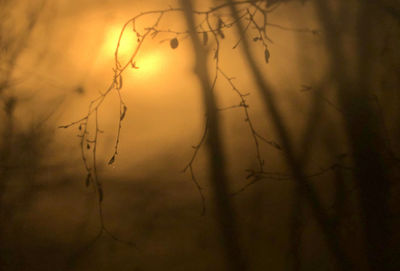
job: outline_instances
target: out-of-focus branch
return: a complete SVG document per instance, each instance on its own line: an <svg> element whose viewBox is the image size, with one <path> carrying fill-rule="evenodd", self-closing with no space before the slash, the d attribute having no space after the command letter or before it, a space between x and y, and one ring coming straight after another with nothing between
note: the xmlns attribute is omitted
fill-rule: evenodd
<svg viewBox="0 0 400 271"><path fill-rule="evenodd" d="M281 115L278 110L275 99L270 87L265 81L250 51L250 47L246 37L242 37L242 46L244 55L252 73L258 88L261 93L264 102L281 142L286 155L285 156L287 163L297 183L306 199L309 203L316 219L321 226L330 249L335 256L340 267L344 270L351 270L350 264L349 260L340 246L338 242L336 230L331 226L330 219L326 212L323 208L318 195L314 188L307 180L298 160L296 158L293 146ZM230 7L233 18L238 18L238 12L232 0L227 0L227 2L231 4ZM236 24L239 36L244 36L244 29L242 23L240 22Z"/></svg>
<svg viewBox="0 0 400 271"><path fill-rule="evenodd" d="M207 59L207 54L200 41L195 29L195 22L192 12L192 4L190 0L181 0L181 4L184 10L186 20L196 56L195 65L195 71L202 87L203 101L208 120L208 133L206 141L208 149L211 174L211 183L213 190L213 199L215 203L215 207L217 212L217 220L219 223L224 247L226 255L227 270L238 270L242 271L246 270L246 265L244 257L242 253L242 247L239 245L237 224L235 214L232 207L228 193L228 180L225 170L224 152L220 134L220 127L216 104L212 86L208 78Z"/></svg>
<svg viewBox="0 0 400 271"><path fill-rule="evenodd" d="M388 223L389 213L388 201L390 186L385 163L382 156L385 141L379 123L379 116L372 110L369 100L371 96L372 88L371 82L374 78L374 65L371 65L371 57L374 53L376 41L373 36L375 19L379 21L372 1L360 1L356 3L357 14L355 31L356 49L353 53L356 57L357 72L353 74L348 72L349 61L345 47L346 43L344 36L338 35L340 26L333 14L333 10L327 5L326 1L316 0L317 13L325 31L326 43L330 53L331 72L337 83L337 90L340 106L344 110L343 118L354 161L356 181L359 187L359 199L364 229L366 251L368 260L371 270L397 270L394 266L394 256L390 254L392 250L390 228ZM345 1L341 1L342 10L350 5Z"/></svg>

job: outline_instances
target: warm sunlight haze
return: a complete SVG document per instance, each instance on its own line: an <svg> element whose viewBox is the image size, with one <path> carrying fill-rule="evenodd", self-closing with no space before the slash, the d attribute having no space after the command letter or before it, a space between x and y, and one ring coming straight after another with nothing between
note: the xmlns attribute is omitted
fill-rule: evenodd
<svg viewBox="0 0 400 271"><path fill-rule="evenodd" d="M158 76L162 69L163 65L165 65L165 52L163 52L161 48L151 48L149 49L145 48L135 57L134 66L130 65L130 69L123 75L128 76L135 76L135 79L140 80L154 78L154 76ZM138 45L136 33L128 27L127 27L122 36L118 52L118 59L123 66L127 63ZM102 48L101 57L108 59L115 57L115 51L118 43L118 39L121 33L122 25L116 24L109 27L106 31Z"/></svg>
<svg viewBox="0 0 400 271"><path fill-rule="evenodd" d="M11 0L0 0L0 271L145 271L160 270L261 271L266 270L387 271L400 270L400 52L400 0L366 1L362 0Z"/></svg>

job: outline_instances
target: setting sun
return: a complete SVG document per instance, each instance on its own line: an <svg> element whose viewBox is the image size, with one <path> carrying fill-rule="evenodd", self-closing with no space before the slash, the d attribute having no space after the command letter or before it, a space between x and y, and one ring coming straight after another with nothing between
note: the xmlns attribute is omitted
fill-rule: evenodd
<svg viewBox="0 0 400 271"><path fill-rule="evenodd" d="M137 38L135 33L126 29L122 35L118 53L118 57L122 65L126 61L128 61L130 57L137 45ZM114 53L116 49L121 31L122 27L121 25L111 25L106 31L103 46L103 54L114 57Z"/></svg>
<svg viewBox="0 0 400 271"><path fill-rule="evenodd" d="M133 61L134 65L130 65L130 71L127 71L127 74L140 76L140 78L148 78L149 76L153 76L160 72L165 58L159 47L155 48L146 42L145 41L138 54ZM122 35L118 53L118 59L123 66L127 63L138 45L137 36L135 32L128 28L127 28ZM102 51L102 55L108 58L114 58L115 52L122 27L121 25L114 25L109 27L106 32Z"/></svg>
<svg viewBox="0 0 400 271"><path fill-rule="evenodd" d="M400 271L400 49L400 1L329 0L0 0L0 169L0 271L29 270L33 271L190 270L254 271L263 270L335 270Z"/></svg>
<svg viewBox="0 0 400 271"><path fill-rule="evenodd" d="M135 66L138 68L133 70L134 73L140 75L141 77L145 77L157 75L161 70L161 66L162 67L165 60L164 56L160 50L154 49L153 50L145 52L145 53L138 55L137 59L135 62Z"/></svg>

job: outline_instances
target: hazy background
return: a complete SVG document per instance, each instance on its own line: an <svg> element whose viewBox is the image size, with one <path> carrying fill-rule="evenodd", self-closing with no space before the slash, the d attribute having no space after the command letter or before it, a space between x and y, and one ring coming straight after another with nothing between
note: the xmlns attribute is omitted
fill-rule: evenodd
<svg viewBox="0 0 400 271"><path fill-rule="evenodd" d="M178 49L172 50L168 42L175 34L161 32L155 39L146 41L135 62L140 69L129 69L124 74L124 86L120 92L128 108L121 130L119 153L113 166L106 165L112 155L118 127L119 101L115 91L108 96L99 112L100 135L97 152L99 176L104 188L103 210L106 228L120 239L136 243L137 249L104 235L92 243L99 230L98 200L93 188L85 186L86 170L82 165L77 127L57 129L86 115L90 101L106 90L113 79L114 52L120 29L129 18L143 11L179 6L178 1L92 0L58 0L46 2L42 9L23 50L17 56L10 76L2 71L2 80L8 76L12 85L0 93L5 104L14 98L13 113L1 112L2 152L2 218L0 249L2 255L0 265L3 270L223 270L223 264L219 233L216 227L210 195L205 150L201 149L194 165L194 171L205 195L206 215L201 217L201 199L189 173L182 171L191 158L194 146L200 141L204 127L204 114L200 87L194 73L194 56L190 39L180 36ZM263 45L254 42L252 49L275 93L280 107L295 142L307 119L311 94L304 87L324 84L328 76L327 56L322 35L296 29L320 30L321 26L310 2L295 1L283 4L268 16L269 22L286 28L268 26L270 62L265 64ZM293 183L287 180L277 181L262 180L232 198L237 212L244 253L249 260L251 270L290 270L290 213L292 209ZM220 112L231 191L235 192L248 183L246 170L257 167L256 150L241 107ZM320 101L326 104L323 115L326 119L318 129L307 173L318 172L341 159L345 164L351 161L341 154L348 152L333 87L326 84ZM250 115L256 130L265 138L280 144L263 107L239 47L232 49L239 37L230 29L221 43L220 66L234 81L242 92L251 94L247 97ZM334 270L333 260L326 248L323 236L307 208L304 212L302 248L303 270ZM26 35L21 30L26 22L26 11L35 8L35 4L27 1L9 1L1 31L5 40ZM283 152L261 142L261 151L267 171L286 172ZM240 104L240 100L223 78L219 77L215 92L219 108ZM322 193L324 204L329 208L333 200L332 172L310 179ZM181 12L164 17L159 28L186 30ZM345 219L348 226L343 238L360 239L358 215L354 214ZM387 104L388 129L394 132L396 105ZM129 55L129 43L136 39L127 35L121 55ZM355 241L348 244L347 250L360 251L360 245ZM210 40L210 70L214 73L212 44ZM362 251L351 256L357 261L365 260ZM206 9L211 3L202 2L198 9ZM150 16L142 25L150 24L154 18ZM357 205L349 198L349 206Z"/></svg>

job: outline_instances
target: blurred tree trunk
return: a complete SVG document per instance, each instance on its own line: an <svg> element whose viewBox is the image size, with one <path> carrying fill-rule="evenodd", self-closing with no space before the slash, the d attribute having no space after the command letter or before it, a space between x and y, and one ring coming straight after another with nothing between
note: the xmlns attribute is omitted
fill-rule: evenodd
<svg viewBox="0 0 400 271"><path fill-rule="evenodd" d="M42 12L46 0L42 0L30 5L20 5L20 1L4 0L0 2L0 106L3 114L0 114L1 135L0 140L0 269L8 267L8 254L10 253L7 246L2 243L3 238L7 235L7 231L12 227L10 221L17 205L22 205L18 200L14 200L11 205L6 199L8 191L8 186L13 180L17 168L25 169L29 168L34 168L35 162L39 161L39 157L34 157L34 161L29 161L29 165L23 165L18 156L25 152L30 151L15 145L16 138L21 131L18 131L15 114L20 98L16 93L17 88L14 76L17 64L25 50L28 47L30 38ZM32 179L27 178L27 187L31 186ZM38 147L34 144L29 144L28 148L33 148ZM21 201L27 201L28 197L21 197Z"/></svg>
<svg viewBox="0 0 400 271"><path fill-rule="evenodd" d="M248 65L268 113L267 117L271 119L277 134L283 146L286 162L292 174L301 194L309 204L314 216L321 227L326 241L331 252L335 256L338 265L341 270L352 270L352 265L342 246L339 241L338 235L338 231L334 226L331 219L321 202L321 196L315 188L307 179L304 172L303 165L307 164L306 157L299 161L299 157L295 152L295 147L293 141L290 137L286 124L283 119L278 106L273 92L269 84L265 80L251 52L251 48L242 23L239 19L239 14L233 0L227 0L230 5L231 12L234 20L238 21L236 25L238 34L241 38L241 45L244 57ZM316 115L312 115L309 121L314 123Z"/></svg>
<svg viewBox="0 0 400 271"><path fill-rule="evenodd" d="M213 194L213 200L216 206L217 218L221 232L226 256L227 270L238 271L243 271L247 269L241 247L239 243L238 229L235 215L228 192L228 179L226 175L223 146L220 133L220 127L215 97L213 88L210 83L207 66L207 54L200 41L195 29L195 22L192 10L192 0L181 0L181 4L185 11L185 16L193 45L195 55L195 71L202 87L203 101L208 121L208 130L207 139L208 155L211 172L211 183Z"/></svg>
<svg viewBox="0 0 400 271"><path fill-rule="evenodd" d="M376 24L382 15L379 11L375 10L373 5L365 1L342 1L335 3L340 11L335 13L331 1L317 0L317 11L325 33L332 76L336 84L340 106L344 112L345 129L347 133L351 150L353 154L356 181L359 188L359 200L361 209L362 223L364 230L366 254L371 270L399 270L399 266L394 266L393 246L391 244L391 228L388 221L390 214L388 202L390 187L390 182L387 173L387 165L385 161L385 139L382 133L381 120L372 106L371 99L376 91L374 87L378 78L375 72L379 61L376 57L377 43L380 38L376 33L385 29L377 29ZM352 51L348 49L345 38L351 29L355 44Z"/></svg>

